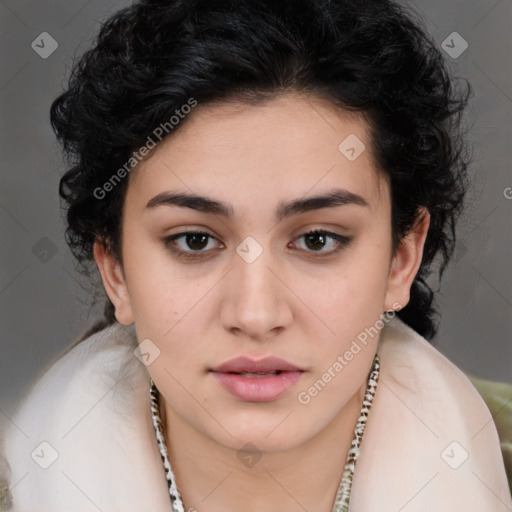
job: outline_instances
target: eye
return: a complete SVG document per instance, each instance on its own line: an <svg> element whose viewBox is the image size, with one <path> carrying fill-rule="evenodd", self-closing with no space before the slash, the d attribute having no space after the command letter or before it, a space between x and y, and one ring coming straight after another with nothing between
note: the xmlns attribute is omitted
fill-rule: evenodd
<svg viewBox="0 0 512 512"><path fill-rule="evenodd" d="M217 240L213 236L205 232L199 231L188 231L173 235L164 239L165 246L180 258L187 258L192 259L204 257L205 253L209 252L212 248L208 250L209 240ZM305 252L321 253L320 257L330 255L338 251L352 242L352 238L323 230L314 230L300 235L297 240L304 239L307 248ZM333 242L330 244L335 247L328 251L322 251L330 238ZM219 241L221 248L224 247ZM314 250L307 250L312 247Z"/></svg>
<svg viewBox="0 0 512 512"><path fill-rule="evenodd" d="M200 257L201 254L196 255L192 253L204 253L204 249L208 246L208 239L216 240L214 237L205 232L197 231L188 231L173 235L169 237L165 238L165 245L179 257L191 258ZM181 247L178 241L182 241L183 243ZM187 250L188 248L192 250Z"/></svg>
<svg viewBox="0 0 512 512"><path fill-rule="evenodd" d="M349 246L352 241L352 238L323 230L313 230L299 236L297 240L304 239L306 247L313 250L307 250L307 252L321 253L321 256L328 256L338 251L345 246ZM326 246L328 239L331 239L331 245L332 249L327 251L320 250Z"/></svg>

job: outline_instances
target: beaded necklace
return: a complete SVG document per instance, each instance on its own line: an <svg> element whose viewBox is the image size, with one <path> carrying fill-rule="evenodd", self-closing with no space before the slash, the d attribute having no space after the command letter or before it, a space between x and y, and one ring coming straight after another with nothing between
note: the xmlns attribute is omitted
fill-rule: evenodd
<svg viewBox="0 0 512 512"><path fill-rule="evenodd" d="M368 378L366 391L359 417L354 430L354 436L345 463L344 470L331 512L348 512L348 508L355 464L360 452L360 445L366 423L376 391L380 369L379 355L375 355L370 373ZM160 394L151 378L150 381L150 400L153 423L157 440L167 480L172 512L185 512L185 508L178 489L168 456L161 418L159 412L159 400Z"/></svg>

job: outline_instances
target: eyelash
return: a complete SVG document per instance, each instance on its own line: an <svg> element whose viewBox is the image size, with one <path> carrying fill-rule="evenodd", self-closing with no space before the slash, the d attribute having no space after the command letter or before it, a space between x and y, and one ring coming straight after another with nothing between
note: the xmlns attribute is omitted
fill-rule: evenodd
<svg viewBox="0 0 512 512"><path fill-rule="evenodd" d="M208 236L209 238L216 239L213 236L206 232L195 230L183 232L164 238L164 245L179 258L192 260L197 259L204 258L203 254L207 252L202 250L198 251L185 251L176 248L175 240L179 239L191 234L204 235ZM316 234L323 235L338 241L338 246L334 249L326 253L313 257L320 258L331 256L343 248L348 246L352 243L353 239L352 237L348 237L324 230L315 229L304 233L295 239L300 239L306 236ZM320 251L306 251L314 254Z"/></svg>

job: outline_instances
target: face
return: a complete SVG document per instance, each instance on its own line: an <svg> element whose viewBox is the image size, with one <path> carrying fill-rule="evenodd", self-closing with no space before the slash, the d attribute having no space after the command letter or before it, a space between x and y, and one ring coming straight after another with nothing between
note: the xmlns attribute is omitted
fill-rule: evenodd
<svg viewBox="0 0 512 512"><path fill-rule="evenodd" d="M363 331L378 324L383 312L407 305L410 286L419 267L429 216L393 256L391 248L391 207L388 181L378 173L371 154L368 127L365 121L316 98L288 94L258 106L237 103L197 106L179 132L165 142L131 173L123 213L123 267L97 243L94 251L106 290L115 306L117 319L127 325L134 322L139 342L149 339L151 358L160 352L147 368L164 399L166 417L215 442L236 449L250 441L261 450L270 452L300 446L329 426L364 387L379 338L370 336L357 353L351 348ZM283 360L268 367L220 366L242 356L256 363L269 356ZM181 201L171 200L170 194L186 194L210 199ZM283 372L265 376L239 374L250 371ZM320 379L325 384L314 392L309 389ZM351 350L353 358L342 357Z"/></svg>

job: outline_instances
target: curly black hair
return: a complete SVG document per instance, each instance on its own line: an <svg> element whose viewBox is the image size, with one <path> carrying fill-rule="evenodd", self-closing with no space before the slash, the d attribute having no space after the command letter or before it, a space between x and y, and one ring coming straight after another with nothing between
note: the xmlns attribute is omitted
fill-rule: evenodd
<svg viewBox="0 0 512 512"><path fill-rule="evenodd" d="M438 270L440 279L454 251L456 223L463 207L469 158L461 121L472 87L451 77L443 56L416 13L390 0L144 0L118 11L104 23L93 45L74 65L67 89L51 105L51 124L72 166L60 179L59 194L67 206L66 240L84 273L90 272L94 242L101 239L122 263L120 247L122 210L128 178L115 185L106 200L99 200L94 193L144 144L153 131L192 98L201 104L236 99L256 104L288 92L308 93L326 99L341 109L362 114L369 123L372 154L380 171L389 176L391 189L393 250L419 219L419 208L425 206L432 215L421 264L411 288L409 303L397 313L402 320L430 341L437 331L434 292L427 282L437 254L442 260ZM104 321L92 328L86 335L115 321L114 309L107 296ZM188 121L185 117L166 137L171 137Z"/></svg>

